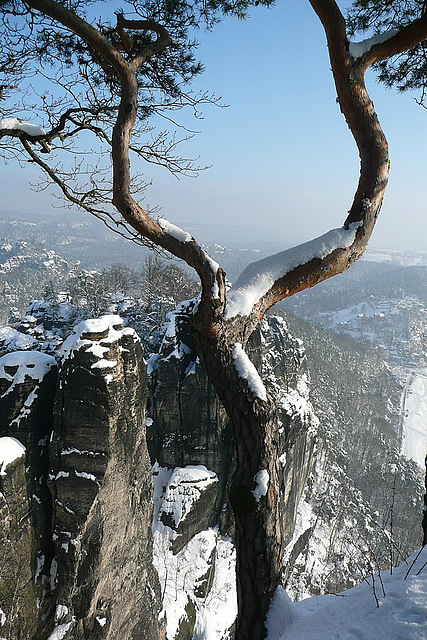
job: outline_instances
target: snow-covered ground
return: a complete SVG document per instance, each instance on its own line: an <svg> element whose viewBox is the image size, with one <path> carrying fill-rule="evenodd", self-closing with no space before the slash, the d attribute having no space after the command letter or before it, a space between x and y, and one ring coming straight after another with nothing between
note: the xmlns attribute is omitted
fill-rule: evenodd
<svg viewBox="0 0 427 640"><path fill-rule="evenodd" d="M360 259L364 261L375 262L389 262L397 265L404 266L424 265L427 264L427 253L423 252L402 251L396 250L390 250L370 249L368 248Z"/></svg>
<svg viewBox="0 0 427 640"><path fill-rule="evenodd" d="M268 619L269 631L268 640L427 640L427 546L417 556L416 553L390 575L390 571L383 571L380 576L368 577L366 581L348 591L338 595L316 596L294 604L281 588L276 595Z"/></svg>
<svg viewBox="0 0 427 640"><path fill-rule="evenodd" d="M405 386L402 403L403 420L402 427L402 454L406 457L415 461L424 469L425 459L427 452L427 371L411 370L405 382Z"/></svg>

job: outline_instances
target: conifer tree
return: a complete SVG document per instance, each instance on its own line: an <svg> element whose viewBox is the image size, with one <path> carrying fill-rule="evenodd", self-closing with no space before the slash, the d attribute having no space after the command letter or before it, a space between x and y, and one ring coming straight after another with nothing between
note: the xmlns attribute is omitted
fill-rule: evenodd
<svg viewBox="0 0 427 640"><path fill-rule="evenodd" d="M102 23L92 15L92 1L14 0L2 4L0 70L9 98L1 101L0 151L6 159L35 163L69 202L99 217L120 234L130 234L134 241L164 249L193 268L201 281L202 294L196 313L190 318L190 329L200 357L233 425L238 463L230 495L236 522L238 611L237 640L260 640L265 637L265 616L281 578L284 541L280 515L283 496L276 447L281 421L273 399L260 382L250 387L240 364L248 364L244 352L247 341L267 310L279 301L335 275L350 267L363 253L378 217L388 179L389 163L387 143L363 80L366 70L375 64L383 80L403 87L422 86L421 57L427 35L427 18L420 2L357 0L347 22L335 0L308 0L324 28L339 105L357 145L360 159L360 176L354 199L341 229L328 232L318 240L248 266L228 294L224 271L211 259L194 237L144 209L138 200L141 186L129 167L132 153L151 163L162 164L177 174L195 170L191 163L177 155L176 142L161 132L153 136L149 117L157 112L172 117L184 104L196 111L210 95L194 95L185 87L202 69L195 56L194 29L201 25L211 29L224 13L244 17L251 3L246 0L148 0L125 3L109 22L108 3L104 3ZM397 30L354 48L348 39L355 30L366 29L381 33L392 26ZM23 101L37 77L52 81L55 91L34 93L26 106ZM86 149L97 161L70 163L62 159L65 152ZM407 65L416 64L411 73L399 66L406 56ZM37 127L37 116L44 114L45 128ZM31 105L32 122L21 122L28 116ZM112 185L108 178L112 168Z"/></svg>

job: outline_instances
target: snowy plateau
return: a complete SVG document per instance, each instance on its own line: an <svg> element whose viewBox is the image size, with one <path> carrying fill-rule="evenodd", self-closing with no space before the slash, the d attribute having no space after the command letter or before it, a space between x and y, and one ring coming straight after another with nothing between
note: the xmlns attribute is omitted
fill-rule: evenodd
<svg viewBox="0 0 427 640"><path fill-rule="evenodd" d="M142 446L129 424L146 425L153 484L152 559L157 577L148 577L140 595L165 624L166 640L232 640L237 605L232 515L226 498L232 471L232 440L222 408L204 376L185 324L196 303L156 297L148 309L137 287L119 295L116 291L86 291L78 299L68 285L78 274L93 275L100 266L85 263L85 267L54 249L23 237L24 224L0 246L0 281L4 327L0 327L0 407L7 407L8 422L0 436L0 514L6 514L6 490L28 474L31 490L25 512L26 491L19 498L24 523L30 509L41 514L49 491L54 491L54 538L46 546L39 528L35 564L38 573L30 579L28 618L52 610L52 626L39 638L61 640L78 637L84 587L72 577L85 575L85 557L96 563L96 537L106 524L90 530L104 507L116 523L117 540L136 545L140 523L133 509L143 500L145 480L128 470L121 446L134 461ZM427 555L420 545L424 460L427 447L427 265L407 265L392 261L358 263L347 273L296 297L262 322L255 344L245 350L237 343L233 351L235 366L257 399L272 394L283 416L277 460L287 482L285 499L293 520L284 552L285 588L277 591L268 618L269 640L425 640L427 636ZM45 413L43 381L58 370L59 374L55 401L56 425L34 442L23 434ZM94 640L111 634L120 616L112 616L113 605L98 597L84 622ZM0 640L13 640L13 608L3 602L0 582ZM264 468L253 477L253 496L257 501L265 497L270 479ZM306 460L295 453L302 440L301 450L312 460L303 489L297 484ZM143 375L131 403L127 397L141 358ZM131 548L113 567L135 571ZM93 294L101 313L94 319L86 305ZM135 572L125 587L136 593L141 580ZM144 401L148 394L147 416L128 408ZM101 559L111 551L104 546L94 576L106 571ZM126 428L110 426L123 410ZM111 506L108 493L112 469L116 475ZM62 434L75 411L77 426ZM101 578L96 585L86 578L94 592L106 587ZM119 520L124 503L130 509L125 516L135 521ZM43 600L52 588L55 604ZM50 557L55 543L58 563ZM158 221L170 233L170 222ZM4 543L10 558L17 554ZM106 420L105 406L114 408ZM139 616L134 608L128 617Z"/></svg>

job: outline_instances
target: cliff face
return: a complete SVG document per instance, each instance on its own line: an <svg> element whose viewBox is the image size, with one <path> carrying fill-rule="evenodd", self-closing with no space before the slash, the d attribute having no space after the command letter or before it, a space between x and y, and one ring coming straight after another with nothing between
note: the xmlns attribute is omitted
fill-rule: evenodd
<svg viewBox="0 0 427 640"><path fill-rule="evenodd" d="M151 504L152 485L151 470L145 439L145 423L146 385L142 350L134 330L123 328L120 317L108 316L98 320L83 322L75 328L75 333L64 342L61 350L62 362L54 408L55 426L52 449L51 490L55 505L53 524L58 566L58 603L64 613L60 624L70 624L75 638L127 638L131 640L152 640L159 637L158 612L159 592L158 581L152 565Z"/></svg>
<svg viewBox="0 0 427 640"><path fill-rule="evenodd" d="M155 480L154 558L161 582L167 619L167 637L190 640L194 637L213 638L232 638L236 606L234 577L235 551L231 541L233 534L233 518L227 492L235 466L233 435L226 416L200 365L187 329L186 316L191 313L193 307L182 304L169 316L161 349L149 362L152 383L151 388L150 413L154 421L148 430L149 451L156 462L154 474ZM251 339L248 352L281 410L283 427L278 445L278 456L282 466L281 489L286 544L291 547L298 504L313 465L313 453L317 423L308 399L308 381L305 355L301 343L291 336L283 319L272 317L262 323ZM210 635L213 628L217 630L218 636Z"/></svg>
<svg viewBox="0 0 427 640"><path fill-rule="evenodd" d="M9 353L0 358L0 434L1 438L0 457L6 449L7 438L14 438L22 445L24 453L17 462L5 467L0 477L0 491L2 495L1 544L2 560L0 564L0 607L4 612L0 619L4 624L0 631L5 637L29 639L35 631L42 633L44 625L41 619L48 612L51 602L49 578L40 570L53 556L50 528L52 510L50 496L46 483L48 464L48 443L53 426L52 408L56 379L56 361L51 357L35 351Z"/></svg>
<svg viewBox="0 0 427 640"><path fill-rule="evenodd" d="M233 521L227 491L234 469L234 440L228 419L198 362L185 322L192 306L182 304L170 315L160 352L149 361L150 378L147 382L141 345L133 329L125 329L119 316L108 316L79 324L57 353L58 373L54 359L38 352L24 351L0 357L0 412L5 418L0 435L19 439L27 453L7 468L7 477L0 476L0 515L8 532L15 532L10 545L0 533L1 549L8 561L0 566L0 636L25 640L45 640L50 635L66 640L152 640L158 639L178 640L232 638L236 608ZM282 319L272 318L262 323L247 350L282 411L283 428L277 450L283 471L281 480L287 540L292 545L296 508L312 466L316 422L309 404L305 357L300 343L290 335ZM16 584L16 553L21 558L22 594L10 604L12 584ZM19 508L7 511L12 496ZM145 418L147 394L150 417Z"/></svg>
<svg viewBox="0 0 427 640"><path fill-rule="evenodd" d="M159 353L150 359L149 368L151 375L151 393L150 412L152 416L154 428L148 430L148 441L150 456L162 466L173 468L177 466L181 467L191 464L202 464L216 473L228 472L231 456L231 431L226 414L219 401L213 388L199 364L191 336L188 330L187 319L193 310L194 302L179 304L176 310L169 314L166 324L164 337ZM224 459L228 455L228 464Z"/></svg>
<svg viewBox="0 0 427 640"><path fill-rule="evenodd" d="M32 557L36 542L30 516L29 502L26 489L25 468L25 448L12 438L2 437L0 441L0 541L1 560L0 565L0 632L4 637L25 640L34 635L37 629L37 608L36 603L37 591L33 576ZM11 446L17 449L12 457L6 463L4 454Z"/></svg>
<svg viewBox="0 0 427 640"><path fill-rule="evenodd" d="M49 552L38 553L38 564L34 562L34 539L40 528L40 520L35 514L26 538L21 537L21 557L26 560L26 583L31 593L39 581L55 604L55 631L61 638L78 639L122 638L150 640L161 637L158 620L160 594L158 580L152 564L152 478L145 438L145 409L147 388L142 350L136 334L131 329L123 329L121 318L108 316L98 320L81 323L62 346L55 399L42 415L37 409L37 404L24 399L36 395L28 375L19 386L11 364L17 354L6 354L2 384L10 389L1 399L6 404L0 409L10 423L6 429L26 444L27 477L22 469L14 483L19 483L19 495L32 496L33 477L43 484L50 502L42 514L48 531L41 538ZM52 617L47 610L44 616L35 607L36 598L28 596L33 605L26 613L27 625L22 629L19 615L3 605L9 598L7 591L0 587L0 604L10 629L8 637L39 640L52 631ZM47 465L37 477L34 462L41 446L46 446L49 440L50 469L46 488ZM19 361L25 370L32 370L31 352L19 352ZM34 434L42 427L48 432L38 442ZM47 358L53 366L54 359L36 352L37 359ZM52 396L56 385L50 380L48 387ZM12 406L21 418L14 421ZM54 408L54 421L52 425L52 404Z"/></svg>

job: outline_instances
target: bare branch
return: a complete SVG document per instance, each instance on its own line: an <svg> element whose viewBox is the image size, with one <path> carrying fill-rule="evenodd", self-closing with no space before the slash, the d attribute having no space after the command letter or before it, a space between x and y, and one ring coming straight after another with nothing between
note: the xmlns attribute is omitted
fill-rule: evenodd
<svg viewBox="0 0 427 640"><path fill-rule="evenodd" d="M130 51L133 43L135 46L135 39L131 40L124 31L125 28L134 31L154 31L157 35L157 39L151 43L141 45L138 50L132 61L132 66L135 70L139 68L143 62L150 57L159 53L172 44L174 44L166 28L159 24L153 20L130 20L125 18L123 14L117 13L117 25L116 29L122 39L126 51Z"/></svg>
<svg viewBox="0 0 427 640"><path fill-rule="evenodd" d="M61 135L71 137L83 129L88 129L111 145L113 164L113 203L124 219L138 234L184 260L197 271L202 280L204 294L201 306L204 310L207 331L211 331L225 310L225 288L218 271L195 240L186 234L173 232L171 226L162 224L152 218L132 197L129 155L132 151L150 162L166 165L175 173L189 171L189 163L179 163L173 156L176 140L167 141L161 132L155 140L154 147L132 141L138 110L138 83L136 74L140 66L147 58L165 50L173 44L167 29L153 20L129 20L117 13L116 39L108 40L108 31L100 32L60 4L51 0L29 0L30 6L41 11L73 32L92 48L105 66L113 68L119 82L120 102L116 112L96 111L84 112L79 109L67 109L50 133L52 137L63 132L66 122L73 125L73 129ZM359 150L360 160L360 178L351 208L343 226L343 231L353 228L354 232L347 243L331 247L329 252L316 253L276 274L271 284L254 302L245 331L248 335L268 308L280 300L347 269L364 251L379 213L388 177L389 164L387 143L364 84L364 73L375 50L377 59L382 46L390 47L391 42L397 43L394 36L382 44L375 44L367 53L356 59L350 56L345 20L335 0L309 0L325 30L339 104ZM101 115L109 118L114 115L115 121L111 138L105 133L105 129L96 121ZM419 27L411 25L403 31L406 45ZM139 32L151 32L157 35L154 41ZM90 199L79 195L80 203L86 204ZM425 27L427 17L416 21ZM237 316L228 314L229 322ZM122 55L121 50L126 52L127 58Z"/></svg>
<svg viewBox="0 0 427 640"><path fill-rule="evenodd" d="M120 103L112 137L113 183L113 203L126 221L135 231L147 240L165 249L174 255L184 260L195 269L201 279L204 296L200 312L205 316L208 333L216 323L216 319L223 312L225 301L225 283L221 273L194 239L183 241L182 235L172 232L170 226L162 226L150 217L131 195L131 186L129 154L131 135L136 120L138 100L138 85L136 75L137 66L144 57L143 53L131 63L127 62L117 48L99 31L62 5L52 0L29 0L28 5L53 19L69 29L91 47L107 64L114 68L120 83ZM167 39L166 32L154 22L143 21L144 26L158 33L157 46L164 46ZM220 302L215 304L212 318L211 301L214 294ZM68 198L68 190L56 181ZM46 168L48 175L50 170Z"/></svg>

